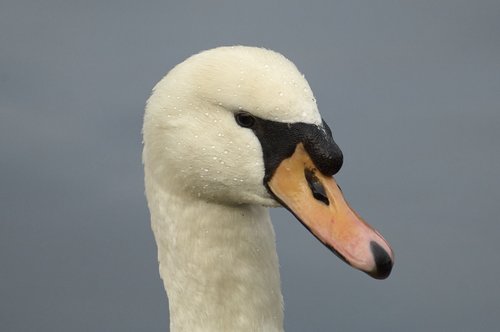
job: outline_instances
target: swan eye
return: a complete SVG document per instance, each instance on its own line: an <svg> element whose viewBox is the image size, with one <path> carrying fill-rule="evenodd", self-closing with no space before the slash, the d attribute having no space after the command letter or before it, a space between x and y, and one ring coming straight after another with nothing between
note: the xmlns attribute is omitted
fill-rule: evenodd
<svg viewBox="0 0 500 332"><path fill-rule="evenodd" d="M238 124L242 127L247 128L251 128L255 123L255 117L250 114L251 113L244 112L240 112L235 114L235 118Z"/></svg>

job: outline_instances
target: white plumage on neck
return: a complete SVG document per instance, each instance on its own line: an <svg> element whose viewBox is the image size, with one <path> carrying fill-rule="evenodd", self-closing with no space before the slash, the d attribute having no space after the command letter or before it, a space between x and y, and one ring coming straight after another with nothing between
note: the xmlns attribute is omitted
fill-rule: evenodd
<svg viewBox="0 0 500 332"><path fill-rule="evenodd" d="M189 200L161 190L151 181L151 177L146 172L146 189L152 221L152 225L158 248L160 271L169 298L171 331L282 331L283 321L282 298L280 287L279 269L273 228L266 208L253 205L224 205L198 200Z"/></svg>

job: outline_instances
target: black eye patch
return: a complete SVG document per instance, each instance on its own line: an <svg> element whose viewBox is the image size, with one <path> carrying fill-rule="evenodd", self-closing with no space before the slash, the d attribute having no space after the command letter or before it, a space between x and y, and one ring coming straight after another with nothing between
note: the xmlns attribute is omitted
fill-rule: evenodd
<svg viewBox="0 0 500 332"><path fill-rule="evenodd" d="M268 182L281 162L291 156L299 143L302 143L319 171L327 176L331 176L337 173L341 168L343 161L343 156L340 149L333 139L331 131L327 124L323 121L322 126L300 122L294 123L285 123L268 120L256 117L247 112L239 112L235 114L235 119L240 126L251 129L260 141L262 147L264 158L265 171L264 184Z"/></svg>

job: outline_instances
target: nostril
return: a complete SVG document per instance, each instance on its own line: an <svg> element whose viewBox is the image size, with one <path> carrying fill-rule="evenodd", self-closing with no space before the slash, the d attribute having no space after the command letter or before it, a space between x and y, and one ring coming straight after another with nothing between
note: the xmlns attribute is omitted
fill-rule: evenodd
<svg viewBox="0 0 500 332"><path fill-rule="evenodd" d="M329 200L326 194L324 186L321 183L312 170L305 168L304 173L305 177L310 188L314 198L324 203L324 204L329 205Z"/></svg>
<svg viewBox="0 0 500 332"><path fill-rule="evenodd" d="M376 271L371 273L372 277L379 279L383 279L387 278L390 274L393 266L393 262L386 250L381 247L377 242L371 241L370 246L374 259L376 266Z"/></svg>

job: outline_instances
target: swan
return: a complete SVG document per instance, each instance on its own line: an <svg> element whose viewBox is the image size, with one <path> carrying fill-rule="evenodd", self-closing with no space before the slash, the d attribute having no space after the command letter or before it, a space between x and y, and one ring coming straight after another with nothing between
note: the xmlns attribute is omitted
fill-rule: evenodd
<svg viewBox="0 0 500 332"><path fill-rule="evenodd" d="M332 132L322 119L309 84L293 63L279 53L261 48L242 46L213 48L192 56L176 66L156 84L146 104L143 127L143 158L146 194L152 227L158 250L159 269L169 301L170 331L283 331L283 304L274 232L267 207L282 206L289 210L315 237L345 262L377 279L385 279L393 266L393 251L381 235L361 219L347 203L333 177L342 165L342 153L332 137Z"/></svg>

